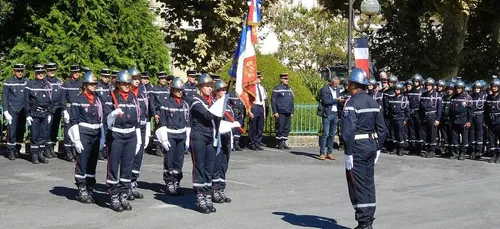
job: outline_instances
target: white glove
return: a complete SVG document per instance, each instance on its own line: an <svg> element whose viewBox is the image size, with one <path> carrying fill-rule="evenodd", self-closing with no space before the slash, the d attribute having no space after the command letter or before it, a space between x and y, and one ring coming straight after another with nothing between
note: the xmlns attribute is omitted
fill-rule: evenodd
<svg viewBox="0 0 500 229"><path fill-rule="evenodd" d="M185 151L187 151L189 149L190 145L190 137L191 129L189 126L186 131L186 138L185 147Z"/></svg>
<svg viewBox="0 0 500 229"><path fill-rule="evenodd" d="M50 124L52 119L51 115L49 115L48 118L48 123Z"/></svg>
<svg viewBox="0 0 500 229"><path fill-rule="evenodd" d="M209 109L210 113L211 113L216 116L220 118L221 117L222 117L225 111L223 108L224 108L224 102L226 95L223 96L223 97L219 99L214 103L212 105Z"/></svg>
<svg viewBox="0 0 500 229"><path fill-rule="evenodd" d="M146 130L144 142L144 148L145 150L148 146L150 141L151 131L151 124L152 123L148 122L146 124Z"/></svg>
<svg viewBox="0 0 500 229"><path fill-rule="evenodd" d="M114 126L115 121L117 116L123 114L124 112L119 108L116 109L110 113L107 117L107 121L108 127L110 127Z"/></svg>
<svg viewBox="0 0 500 229"><path fill-rule="evenodd" d="M70 119L70 115L69 115L68 111L64 110L66 111L63 111L63 118L65 123L69 123Z"/></svg>
<svg viewBox="0 0 500 229"><path fill-rule="evenodd" d="M75 143L74 141L75 149L79 155L84 149L81 141L76 141Z"/></svg>
<svg viewBox="0 0 500 229"><path fill-rule="evenodd" d="M140 150L142 143L142 137L140 128L136 128L136 132L137 142L135 154L137 154Z"/></svg>
<svg viewBox="0 0 500 229"><path fill-rule="evenodd" d="M379 158L381 151L379 150L377 150L376 155L376 157L374 161L374 164L376 164Z"/></svg>
<svg viewBox="0 0 500 229"><path fill-rule="evenodd" d="M29 118L28 116L26 120L28 125L31 126L33 121L32 117L30 115Z"/></svg>
<svg viewBox="0 0 500 229"><path fill-rule="evenodd" d="M5 110L4 114L5 118L8 122L9 125L13 124L12 123L12 117L7 110L6 112Z"/></svg>
<svg viewBox="0 0 500 229"><path fill-rule="evenodd" d="M353 156L351 155L345 155L345 163L346 169L350 171L354 166L353 160Z"/></svg>
<svg viewBox="0 0 500 229"><path fill-rule="evenodd" d="M163 127L158 128L155 133L157 138L165 149L167 151L169 150L171 146L168 140L168 134L167 129L164 125Z"/></svg>

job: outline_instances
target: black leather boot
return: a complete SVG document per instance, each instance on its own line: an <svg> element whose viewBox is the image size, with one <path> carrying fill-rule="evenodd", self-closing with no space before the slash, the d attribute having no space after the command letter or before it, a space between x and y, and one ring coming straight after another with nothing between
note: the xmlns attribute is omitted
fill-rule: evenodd
<svg viewBox="0 0 500 229"><path fill-rule="evenodd" d="M239 144L239 139L235 139L233 146L234 146L234 150L237 151L242 151L242 150Z"/></svg>
<svg viewBox="0 0 500 229"><path fill-rule="evenodd" d="M284 149L287 149L288 150L292 148L289 146L288 145L286 141L287 140L283 140L283 145Z"/></svg>
<svg viewBox="0 0 500 229"><path fill-rule="evenodd" d="M278 147L277 148L281 150L284 149L283 142L282 140L279 140Z"/></svg>
<svg viewBox="0 0 500 229"><path fill-rule="evenodd" d="M43 151L44 157L47 158L52 158L51 148L50 146L46 146Z"/></svg>
<svg viewBox="0 0 500 229"><path fill-rule="evenodd" d="M131 211L132 210L132 206L130 204L128 200L128 194L126 193L122 193L120 196L119 200L123 209L127 211Z"/></svg>
<svg viewBox="0 0 500 229"><path fill-rule="evenodd" d="M42 151L38 151L38 156L39 162L44 163L42 164L47 164L49 163L48 159L44 157L44 153L42 153L46 150L40 150Z"/></svg>
<svg viewBox="0 0 500 229"><path fill-rule="evenodd" d="M87 204L91 204L93 203L92 198L88 192L89 191L85 188L87 187L78 187L78 194L77 199L82 203Z"/></svg>
<svg viewBox="0 0 500 229"><path fill-rule="evenodd" d="M492 154L493 154L491 158L488 162L490 163L494 163L497 159L498 156L497 151L493 151Z"/></svg>
<svg viewBox="0 0 500 229"><path fill-rule="evenodd" d="M35 164L39 164L38 155L39 154L35 151L34 153L33 148L31 153L32 159L32 163Z"/></svg>
<svg viewBox="0 0 500 229"><path fill-rule="evenodd" d="M8 154L8 159L10 160L14 160L16 159L15 150L16 149L9 149Z"/></svg>
<svg viewBox="0 0 500 229"><path fill-rule="evenodd" d="M219 190L219 193L221 197L224 201L226 203L230 203L231 201L231 199L227 197L224 191L224 189L220 189L222 190Z"/></svg>
<svg viewBox="0 0 500 229"><path fill-rule="evenodd" d="M69 162L74 162L74 159L71 148L66 147L65 150L65 160Z"/></svg>
<svg viewBox="0 0 500 229"><path fill-rule="evenodd" d="M204 194L202 193L198 193L196 197L197 198L196 207L197 205L197 209L195 209L201 213L205 214L209 214L210 213L210 209L208 208L206 203Z"/></svg>
<svg viewBox="0 0 500 229"><path fill-rule="evenodd" d="M216 208L213 205L212 199L212 195L210 194L206 194L205 197L206 205L209 210L211 213L215 213L216 212Z"/></svg>
<svg viewBox="0 0 500 229"><path fill-rule="evenodd" d="M166 185L166 194L169 195L176 196L178 194L174 184L173 182L168 182Z"/></svg>
<svg viewBox="0 0 500 229"><path fill-rule="evenodd" d="M459 158L457 159L461 160L465 160L465 154L464 150L460 150L459 153Z"/></svg>
<svg viewBox="0 0 500 229"><path fill-rule="evenodd" d="M98 160L102 161L105 160L104 153L105 155L105 148L104 148L100 150L99 151L97 156Z"/></svg>
<svg viewBox="0 0 500 229"><path fill-rule="evenodd" d="M144 198L143 194L139 193L138 189L138 185L136 181L132 181L134 182L131 182L131 189L132 195L133 195L135 199L142 199Z"/></svg>
<svg viewBox="0 0 500 229"><path fill-rule="evenodd" d="M123 212L124 210L124 208L123 208L118 195L114 195L112 196L111 197L110 204L110 208L115 211L118 212Z"/></svg>
<svg viewBox="0 0 500 229"><path fill-rule="evenodd" d="M219 190L214 190L212 194L212 201L215 203L224 203L224 201L220 195Z"/></svg>

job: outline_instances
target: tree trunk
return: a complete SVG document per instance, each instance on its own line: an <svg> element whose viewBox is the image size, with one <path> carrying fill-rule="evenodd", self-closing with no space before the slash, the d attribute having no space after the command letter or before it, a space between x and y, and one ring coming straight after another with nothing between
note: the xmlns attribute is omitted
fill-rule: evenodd
<svg viewBox="0 0 500 229"><path fill-rule="evenodd" d="M441 60L442 64L442 69L441 73L443 77L449 78L457 76L459 70L461 59L461 53L463 49L466 36L467 32L467 25L469 17L469 14L464 12L461 8L456 6L452 7L448 5L447 7L443 7L443 15L442 38L443 52Z"/></svg>

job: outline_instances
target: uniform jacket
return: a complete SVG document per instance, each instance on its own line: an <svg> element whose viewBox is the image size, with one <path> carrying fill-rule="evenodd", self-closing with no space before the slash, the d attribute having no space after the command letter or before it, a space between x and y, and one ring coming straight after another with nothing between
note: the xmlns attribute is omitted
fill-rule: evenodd
<svg viewBox="0 0 500 229"><path fill-rule="evenodd" d="M110 96L111 87L111 83L105 84L101 82L103 81L99 81L96 88L96 95L101 99L99 100L103 103L108 102L112 102L111 95Z"/></svg>
<svg viewBox="0 0 500 229"><path fill-rule="evenodd" d="M161 104L162 106L163 102L167 100L170 96L170 88L168 85L160 86L162 85L158 85L154 87L152 93L151 91L152 99L152 105L151 103L152 108L154 108L152 112L155 115L159 115Z"/></svg>
<svg viewBox="0 0 500 229"><path fill-rule="evenodd" d="M392 87L391 88L387 88L383 90L383 113L385 118L390 118L389 108L390 104L389 103L390 99L394 96L394 91Z"/></svg>
<svg viewBox="0 0 500 229"><path fill-rule="evenodd" d="M450 104L450 115L451 123L456 124L464 124L468 122L471 122L472 117L472 113L471 100L470 96L464 93L460 93L462 94L454 94L451 99Z"/></svg>
<svg viewBox="0 0 500 229"><path fill-rule="evenodd" d="M500 94L499 92L496 96L492 94L493 95L488 95L487 99L486 100L486 105L484 114L485 116L485 123L488 125L499 125L500 123Z"/></svg>
<svg viewBox="0 0 500 229"><path fill-rule="evenodd" d="M70 117L70 126L77 125L81 123L90 124L101 124L103 121L103 105L100 99L97 95L97 93L94 93L93 100L91 104L83 92L80 92L77 96L75 101L71 104L71 108L69 109ZM83 126L79 126L80 132L88 134L98 134L99 129L93 129Z"/></svg>
<svg viewBox="0 0 500 229"><path fill-rule="evenodd" d="M193 98L197 95L197 88L195 84L192 84L188 82L184 84L184 98L188 104L190 103Z"/></svg>
<svg viewBox="0 0 500 229"><path fill-rule="evenodd" d="M9 111L10 113L15 112L20 112L25 106L25 88L29 80L24 77L20 79L14 76L5 81L3 87L2 102L2 106L5 111Z"/></svg>
<svg viewBox="0 0 500 229"><path fill-rule="evenodd" d="M63 96L62 84L63 84L62 80L59 79L55 77L52 77L46 76L46 78L45 78L50 84L52 91L52 99L54 103L54 107L58 108L62 108L67 104L61 103Z"/></svg>
<svg viewBox="0 0 500 229"><path fill-rule="evenodd" d="M420 116L422 120L431 121L437 121L441 120L442 106L442 99L435 90L431 90L433 91L428 91L424 92L420 98L420 106L419 108Z"/></svg>
<svg viewBox="0 0 500 229"><path fill-rule="evenodd" d="M422 92L420 89L412 88L411 90L407 92L407 97L409 102L410 114L418 116L419 114L418 109L419 111L420 105L420 98L422 94Z"/></svg>
<svg viewBox="0 0 500 229"><path fill-rule="evenodd" d="M216 133L215 130L217 117L211 113L210 114L209 108L214 101L210 97L210 104L206 99L199 95L196 95L191 101L190 107L191 117L191 133L195 133L214 138Z"/></svg>
<svg viewBox="0 0 500 229"><path fill-rule="evenodd" d="M146 122L149 122L150 120L149 114L150 102L148 98L148 94L144 85L140 84L139 84L138 88L138 92L136 98L140 106L140 125L146 125Z"/></svg>
<svg viewBox="0 0 500 229"><path fill-rule="evenodd" d="M228 106L229 104L232 108L234 112L235 120L243 120L245 115L246 107L238 96L235 91L232 91L229 95Z"/></svg>
<svg viewBox="0 0 500 229"><path fill-rule="evenodd" d="M375 100L382 108L383 104L383 93L377 90L370 90L372 91L368 91L368 95L370 95L374 100L375 98Z"/></svg>
<svg viewBox="0 0 500 229"><path fill-rule="evenodd" d="M121 115L118 115L113 126L117 128L123 129L134 128L132 127L138 128L139 126L140 109L139 104L134 94L130 91L128 93L128 98L126 99L116 91L113 91L114 95L119 105L119 108L125 113ZM104 117L107 117L115 108L115 104L112 102L106 102L104 108Z"/></svg>
<svg viewBox="0 0 500 229"><path fill-rule="evenodd" d="M450 120L450 110L451 100L453 96L453 94L451 95L447 95L447 94L443 96L442 107L442 113L441 120L444 122L449 122Z"/></svg>
<svg viewBox="0 0 500 229"><path fill-rule="evenodd" d="M272 96L272 102L271 100L273 115L274 113L293 114L294 112L294 96L293 92L289 86L288 85L280 84L273 89Z"/></svg>
<svg viewBox="0 0 500 229"><path fill-rule="evenodd" d="M337 101L337 98L339 98L341 92L339 87L334 88L329 84L320 89L321 96L320 98L321 100L321 104L323 107L323 117L328 117L332 112L332 108L333 106L337 107L337 111L341 111L338 109L340 109L339 105ZM332 94L332 89L335 93L336 97L334 98Z"/></svg>
<svg viewBox="0 0 500 229"><path fill-rule="evenodd" d="M160 120L159 124L162 128L164 125L167 129L168 137L174 139L186 139L186 128L190 127L190 117L189 106L187 102L181 97L177 103L177 100L171 96L161 104L159 115L160 115ZM182 131L182 133L179 132Z"/></svg>
<svg viewBox="0 0 500 229"><path fill-rule="evenodd" d="M82 85L82 84L81 80L75 80L71 78L67 80L67 81L63 83L62 88L63 91L61 100L61 104L65 105L70 104L74 101L75 101L77 96L81 89Z"/></svg>
<svg viewBox="0 0 500 229"><path fill-rule="evenodd" d="M474 117L483 115L484 111L485 104L487 96L487 94L482 92L480 93L475 93L470 96L471 98L471 104L473 115Z"/></svg>
<svg viewBox="0 0 500 229"><path fill-rule="evenodd" d="M396 95L390 98L389 101L389 111L391 120L409 121L408 120L408 119L410 111L408 102L408 98L404 95L400 94L401 95Z"/></svg>
<svg viewBox="0 0 500 229"><path fill-rule="evenodd" d="M25 95L25 108L27 112L27 116L30 116L39 118L43 118L53 113L52 89L50 87L50 83L44 79L40 80L36 79L28 82L26 86L24 91Z"/></svg>

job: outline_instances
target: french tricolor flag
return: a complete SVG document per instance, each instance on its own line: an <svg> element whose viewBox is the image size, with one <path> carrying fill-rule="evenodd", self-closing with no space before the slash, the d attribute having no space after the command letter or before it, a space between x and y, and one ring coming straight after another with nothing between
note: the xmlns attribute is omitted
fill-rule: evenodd
<svg viewBox="0 0 500 229"><path fill-rule="evenodd" d="M260 24L262 20L261 12L262 0L248 0L247 3L249 7L248 15L247 20L247 25L251 25L251 39L252 43L257 44L258 40L258 36L257 31Z"/></svg>
<svg viewBox="0 0 500 229"><path fill-rule="evenodd" d="M370 68L368 40L368 38L355 38L354 41L354 52L355 62L356 68L360 68L364 70L367 74L368 80L370 77Z"/></svg>

